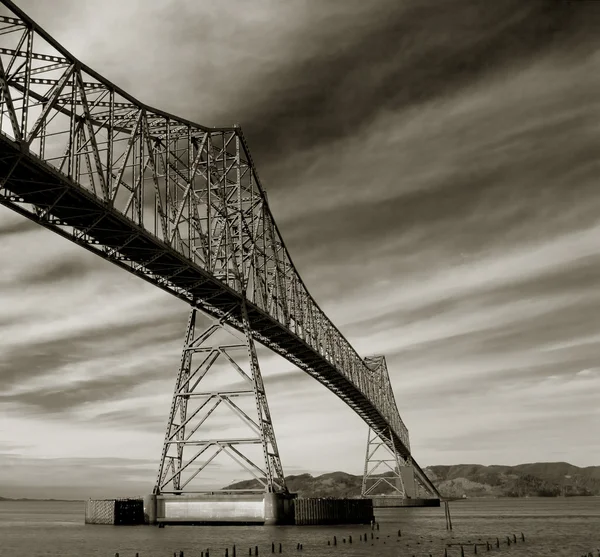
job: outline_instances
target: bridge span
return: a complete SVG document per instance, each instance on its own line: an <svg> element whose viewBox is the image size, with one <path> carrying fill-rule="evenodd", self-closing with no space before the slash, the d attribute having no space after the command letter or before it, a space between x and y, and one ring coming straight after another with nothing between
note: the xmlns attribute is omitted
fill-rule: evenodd
<svg viewBox="0 0 600 557"><path fill-rule="evenodd" d="M381 359L363 359L313 300L293 263L275 222L241 127L209 128L145 105L75 58L10 0L0 2L0 203L11 209L177 297L275 351L326 386L354 410L395 454L414 468L417 481L432 495L440 496L411 454L408 431L400 416L386 368Z"/></svg>

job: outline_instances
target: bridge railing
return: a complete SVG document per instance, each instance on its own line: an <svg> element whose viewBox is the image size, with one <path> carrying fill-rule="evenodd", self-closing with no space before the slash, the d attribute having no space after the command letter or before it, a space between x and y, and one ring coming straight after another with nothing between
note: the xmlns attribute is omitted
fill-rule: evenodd
<svg viewBox="0 0 600 557"><path fill-rule="evenodd" d="M323 312L307 290L290 257L274 219L241 128L208 128L144 105L76 59L8 0L2 0L5 9L0 17L0 131L18 144L24 156L35 157L102 202L103 206L114 209L207 272L288 329L324 359L368 398L402 442L401 453L410 454L408 431L399 415L388 375L381 366L367 365Z"/></svg>

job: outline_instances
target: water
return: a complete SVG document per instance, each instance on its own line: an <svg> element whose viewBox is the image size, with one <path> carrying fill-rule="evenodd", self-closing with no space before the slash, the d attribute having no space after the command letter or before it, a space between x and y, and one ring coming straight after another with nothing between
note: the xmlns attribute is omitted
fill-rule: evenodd
<svg viewBox="0 0 600 557"><path fill-rule="evenodd" d="M277 554L281 542L284 555L296 554L308 557L357 556L388 556L443 557L445 547L449 557L461 556L459 543L464 543L465 556L474 555L473 543L480 537L485 545L477 547L479 555L486 553L485 540L495 543L496 537L503 541L500 550L493 548L493 554L543 557L552 556L578 557L591 551L597 557L600 546L600 498L574 498L471 500L452 503L451 508L454 529L451 534L446 533L443 509L385 509L378 517L380 529L374 531L372 542L370 528L365 526L291 527L230 526L168 527L162 529L147 526L129 527L83 525L84 504L77 502L0 502L0 556L21 557L51 556L70 557L112 557L118 552L121 557L135 557L136 552L142 557L169 557L184 550L185 557L198 557L209 547L211 557L223 557L227 546L232 557L232 545L236 543L237 557L246 557L250 547L259 546L259 555L271 555L271 542L275 541ZM517 534L518 544L506 545L506 535ZM368 539L367 544L358 540L365 532ZM521 531L527 536L525 544L520 541ZM328 545L336 535L338 546ZM302 553L295 550L298 543L303 543ZM350 535L354 543L347 543ZM403 535L398 538L398 528Z"/></svg>

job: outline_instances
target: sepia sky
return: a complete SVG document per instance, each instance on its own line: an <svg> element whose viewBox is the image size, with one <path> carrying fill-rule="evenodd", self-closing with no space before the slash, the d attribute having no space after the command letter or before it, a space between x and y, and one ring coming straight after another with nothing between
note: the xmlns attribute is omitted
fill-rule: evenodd
<svg viewBox="0 0 600 557"><path fill-rule="evenodd" d="M413 453L421 465L470 463L503 464L564 460L580 466L600 464L600 87L600 4L594 2L439 0L226 1L190 0L21 0L17 3L74 55L147 104L209 126L241 124L289 251L310 292L362 356L385 353L401 415L409 428ZM187 317L186 305L3 207L0 217L0 496L71 497L134 495L152 491ZM343 471L362 474L367 426L321 385L278 357L265 353L262 364L285 473ZM235 479L224 468L213 473L217 487Z"/></svg>

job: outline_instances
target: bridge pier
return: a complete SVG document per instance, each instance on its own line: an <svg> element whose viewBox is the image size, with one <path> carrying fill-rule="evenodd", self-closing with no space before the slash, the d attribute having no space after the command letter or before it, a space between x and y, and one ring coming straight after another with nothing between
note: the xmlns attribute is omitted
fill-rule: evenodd
<svg viewBox="0 0 600 557"><path fill-rule="evenodd" d="M273 525L294 524L295 511L295 501L296 495L277 493L265 493L264 498L264 525Z"/></svg>
<svg viewBox="0 0 600 557"><path fill-rule="evenodd" d="M150 494L143 497L144 522L147 524L152 525L157 524L157 496L154 494Z"/></svg>

